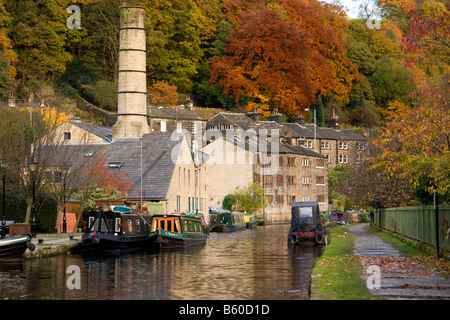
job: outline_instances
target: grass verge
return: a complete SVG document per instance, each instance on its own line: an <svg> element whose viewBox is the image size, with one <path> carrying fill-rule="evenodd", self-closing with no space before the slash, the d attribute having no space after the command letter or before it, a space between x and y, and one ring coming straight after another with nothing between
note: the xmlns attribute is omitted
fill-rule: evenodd
<svg viewBox="0 0 450 320"><path fill-rule="evenodd" d="M365 282L361 277L363 273L363 269L358 256L354 255L353 251L354 243L354 235L350 232L346 226L329 227L332 241L325 249L321 257L317 259L312 275L311 290L310 298L313 300L363 300L380 299L370 294Z"/></svg>

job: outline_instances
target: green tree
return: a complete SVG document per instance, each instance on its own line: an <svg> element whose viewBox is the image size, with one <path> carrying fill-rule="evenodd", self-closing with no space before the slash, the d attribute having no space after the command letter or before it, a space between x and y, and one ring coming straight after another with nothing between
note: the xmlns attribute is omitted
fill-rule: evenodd
<svg viewBox="0 0 450 320"><path fill-rule="evenodd" d="M15 26L10 31L10 37L14 48L18 55L19 62L17 65L18 76L20 77L22 86L26 85L25 81L30 81L35 87L44 81L49 77L61 74L65 71L66 63L71 60L71 54L65 50L66 45L67 31L66 21L68 16L66 12L67 6L67 1L63 0L11 0L6 3L6 10L11 13L12 22L10 23Z"/></svg>
<svg viewBox="0 0 450 320"><path fill-rule="evenodd" d="M410 71L406 68L396 63L392 58L385 56L376 62L376 70L371 77L370 81L377 106L381 107L385 109L387 108L389 102L393 102L395 100L400 101L407 104L411 102L411 98L407 95L415 89L415 87L412 81Z"/></svg>
<svg viewBox="0 0 450 320"><path fill-rule="evenodd" d="M264 188L258 183L252 183L243 187L239 187L234 191L233 195L235 199L235 210L243 212L246 211L250 213L253 213L260 209L265 208L264 193Z"/></svg>

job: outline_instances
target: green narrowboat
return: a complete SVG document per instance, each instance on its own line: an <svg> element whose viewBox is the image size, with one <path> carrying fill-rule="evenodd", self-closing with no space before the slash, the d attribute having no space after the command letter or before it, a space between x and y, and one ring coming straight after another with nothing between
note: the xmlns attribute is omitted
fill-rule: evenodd
<svg viewBox="0 0 450 320"><path fill-rule="evenodd" d="M214 207L210 207L210 230L214 232L232 232L244 230L246 228L246 224L244 220L244 214L240 212L233 212L223 209Z"/></svg>
<svg viewBox="0 0 450 320"><path fill-rule="evenodd" d="M149 237L151 240L152 248L161 249L177 249L206 243L207 233L201 217L199 217L192 213L176 213L172 214L156 214L152 215L151 226Z"/></svg>

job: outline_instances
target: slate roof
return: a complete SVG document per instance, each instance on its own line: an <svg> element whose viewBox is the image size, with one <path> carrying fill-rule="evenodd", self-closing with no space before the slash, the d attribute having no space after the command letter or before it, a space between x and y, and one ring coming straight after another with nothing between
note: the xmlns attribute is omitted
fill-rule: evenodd
<svg viewBox="0 0 450 320"><path fill-rule="evenodd" d="M91 124L82 123L74 122L70 122L71 124L89 132L104 139L107 143L112 141L112 128L110 127L102 126Z"/></svg>
<svg viewBox="0 0 450 320"><path fill-rule="evenodd" d="M151 118L173 119L180 120L188 120L203 121L207 121L204 117L193 110L189 110L181 107L163 107L161 106L157 107L153 106L149 106L147 110L148 116Z"/></svg>
<svg viewBox="0 0 450 320"><path fill-rule="evenodd" d="M257 131L260 129L267 129L268 136L270 134L270 129L279 129L280 137L287 136L295 138L314 138L314 124L305 124L301 125L297 123L278 123L274 121L261 121L257 124L243 113L229 113L221 112L208 120L207 128L212 128L216 126L220 129L220 125L233 125L234 129L239 128L243 129L245 131L249 129L254 129ZM367 138L350 129L339 129L324 127L316 127L316 139L341 140L351 140L362 141L367 140Z"/></svg>
<svg viewBox="0 0 450 320"><path fill-rule="evenodd" d="M159 133L152 133L143 137L142 144L143 165L142 180L145 199L160 200L165 199L167 194L174 170L176 159L172 161L172 150L181 142L177 141L171 141L171 134ZM105 158L109 161L117 163L121 163L120 168L110 168L111 172L117 171L125 173L133 185L128 192L128 199L140 199L141 173L141 140L118 140L112 142L105 152Z"/></svg>
<svg viewBox="0 0 450 320"><path fill-rule="evenodd" d="M132 186L128 191L127 199L140 199L141 183L141 140L114 140L109 144L91 144L81 145L51 146L47 147L45 154L45 159L40 159L48 164L56 160L54 147L61 148L68 148L64 151L65 157L71 165L77 168L81 168L81 163L85 163L103 151L105 152L105 163L116 164L112 167L108 166L111 173L118 172L126 174L126 179L130 181ZM174 170L176 161L172 161L172 151L180 142L171 140L171 134L163 133L153 133L143 136L142 147L143 162L142 178L144 194L144 199L151 200L164 200L166 197ZM174 156L178 156L178 152L174 152Z"/></svg>

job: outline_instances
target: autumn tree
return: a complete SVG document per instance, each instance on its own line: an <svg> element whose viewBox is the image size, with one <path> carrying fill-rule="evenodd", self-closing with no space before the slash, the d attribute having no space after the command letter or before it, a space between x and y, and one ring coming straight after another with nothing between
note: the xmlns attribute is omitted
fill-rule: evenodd
<svg viewBox="0 0 450 320"><path fill-rule="evenodd" d="M347 99L352 81L356 78L357 70L344 53L342 28L345 24L345 19L343 20L326 5L322 5L316 1L305 2L299 1L278 1L271 7L267 6L261 1L246 2L245 8L250 8L250 11L240 10L239 1L231 1L238 4L232 7L236 26L229 37L227 46L224 50L224 55L213 60L210 73L212 82L218 84L226 94L232 96L238 101L241 96L248 95L251 99L249 106L260 105L263 112L269 109L278 108L293 117L301 110L315 102L316 94L332 92L342 99Z"/></svg>
<svg viewBox="0 0 450 320"><path fill-rule="evenodd" d="M397 175L400 171L409 174L413 188L417 188L426 178L430 182L426 187L427 191L431 193L436 190L441 194L447 194L450 189L450 182L448 178L450 174L450 130L448 124L450 120L450 115L447 102L440 99L434 104L411 108L399 102L395 101L389 104L388 122L379 137L375 140L375 144L381 149L381 154L374 158L372 168L376 168L390 176Z"/></svg>

